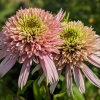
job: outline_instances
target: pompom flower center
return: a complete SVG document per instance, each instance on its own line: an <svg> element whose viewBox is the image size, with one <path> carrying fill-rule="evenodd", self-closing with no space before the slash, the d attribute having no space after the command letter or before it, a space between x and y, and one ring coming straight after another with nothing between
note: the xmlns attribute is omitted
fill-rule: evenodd
<svg viewBox="0 0 100 100"><path fill-rule="evenodd" d="M45 26L41 19L37 16L33 15L35 16L31 16L30 18L30 16L19 19L19 21L18 21L20 25L20 31L22 31L22 33L20 34L27 36L34 36L32 37L36 36L40 36L43 31L45 30Z"/></svg>
<svg viewBox="0 0 100 100"><path fill-rule="evenodd" d="M63 41L64 39L64 44L59 47L61 50L62 55L63 53L63 57L67 63L71 63L75 64L80 61L86 61L87 59L87 55L97 50L95 48L94 51L92 51L90 50L89 52L88 47L91 46L93 43L94 45L96 41L95 41L96 39L94 33L95 32L90 29L92 28L83 27L83 25L80 21L78 22L71 22L67 23L65 29L62 31L60 36Z"/></svg>
<svg viewBox="0 0 100 100"><path fill-rule="evenodd" d="M67 42L73 42L73 40L75 40L77 36L78 36L76 31L74 29L70 29L68 30L63 30L61 36L61 38L65 40Z"/></svg>

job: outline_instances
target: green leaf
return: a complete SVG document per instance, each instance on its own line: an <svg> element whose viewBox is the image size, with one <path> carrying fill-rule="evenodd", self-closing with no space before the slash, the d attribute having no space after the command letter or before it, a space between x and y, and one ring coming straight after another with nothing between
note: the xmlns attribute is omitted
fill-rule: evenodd
<svg viewBox="0 0 100 100"><path fill-rule="evenodd" d="M35 100L42 100L42 98L40 94L40 88L38 84L37 85L37 80L35 80L33 84L33 91Z"/></svg>
<svg viewBox="0 0 100 100"><path fill-rule="evenodd" d="M28 81L27 82L25 86L24 86L22 90L19 88L17 92L17 95L23 94L27 88L34 80L30 80Z"/></svg>
<svg viewBox="0 0 100 100"><path fill-rule="evenodd" d="M80 92L76 86L73 86L73 99L76 100L85 100L84 97Z"/></svg>
<svg viewBox="0 0 100 100"><path fill-rule="evenodd" d="M54 100L58 100L59 97L60 99L63 95L64 97L64 95L66 91L64 92L62 92L58 94L54 95Z"/></svg>
<svg viewBox="0 0 100 100"><path fill-rule="evenodd" d="M65 94L67 93L66 88L64 75L63 77L62 75L59 77L62 78L62 83L62 87L59 88L63 88L62 89L59 93L54 95L53 98L54 100L58 100L59 98L59 100L63 98L64 96L68 96ZM60 79L60 80L61 80L61 79Z"/></svg>
<svg viewBox="0 0 100 100"><path fill-rule="evenodd" d="M62 75L60 75L60 80L63 81L64 81L65 77Z"/></svg>
<svg viewBox="0 0 100 100"><path fill-rule="evenodd" d="M8 94L6 98L6 100L13 100L13 95Z"/></svg>

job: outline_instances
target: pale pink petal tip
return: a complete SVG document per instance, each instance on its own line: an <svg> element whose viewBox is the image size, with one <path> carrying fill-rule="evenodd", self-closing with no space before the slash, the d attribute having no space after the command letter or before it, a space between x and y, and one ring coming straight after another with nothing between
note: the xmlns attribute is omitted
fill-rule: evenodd
<svg viewBox="0 0 100 100"><path fill-rule="evenodd" d="M38 64L32 71L31 73L32 75L41 68L40 64Z"/></svg>
<svg viewBox="0 0 100 100"><path fill-rule="evenodd" d="M88 67L88 66L83 63L82 64L81 66L83 66L82 70L84 74L91 83L100 88L100 80Z"/></svg>
<svg viewBox="0 0 100 100"><path fill-rule="evenodd" d="M50 88L50 92L52 95L57 85L58 81L54 82L53 84L51 84Z"/></svg>
<svg viewBox="0 0 100 100"><path fill-rule="evenodd" d="M38 82L38 84L39 86L45 77L45 74L43 73Z"/></svg>
<svg viewBox="0 0 100 100"><path fill-rule="evenodd" d="M16 61L18 58L18 56L17 56L13 58L9 57L11 56L9 55L1 62L0 67L0 76L3 77L13 66L16 62Z"/></svg>
<svg viewBox="0 0 100 100"><path fill-rule="evenodd" d="M93 54L92 54L88 56L88 61L95 66L99 68L100 68L100 58Z"/></svg>
<svg viewBox="0 0 100 100"><path fill-rule="evenodd" d="M55 19L59 21L60 20L61 21L65 15L65 12L64 14L61 8L60 11L58 13L55 17Z"/></svg>
<svg viewBox="0 0 100 100"><path fill-rule="evenodd" d="M81 93L85 93L85 89L84 82L82 75L79 68L76 66L74 66L73 73L74 73L74 77L76 84L79 89Z"/></svg>
<svg viewBox="0 0 100 100"><path fill-rule="evenodd" d="M27 66L27 62L24 62L24 63L21 70L18 81L18 85L20 89L21 88L22 90L23 87L23 85L24 87L26 83L29 75L30 70L30 66Z"/></svg>
<svg viewBox="0 0 100 100"><path fill-rule="evenodd" d="M58 81L54 82L54 83L50 85L50 93L54 94L53 93L57 85ZM58 70L58 73L59 77L60 77L62 70Z"/></svg>
<svg viewBox="0 0 100 100"><path fill-rule="evenodd" d="M45 55L43 53L42 58L44 59L40 59L40 62L45 75L47 79L47 83L50 83L51 84L55 82L56 80L57 82L59 78L58 75L57 70L53 61L53 59L52 54L49 53Z"/></svg>

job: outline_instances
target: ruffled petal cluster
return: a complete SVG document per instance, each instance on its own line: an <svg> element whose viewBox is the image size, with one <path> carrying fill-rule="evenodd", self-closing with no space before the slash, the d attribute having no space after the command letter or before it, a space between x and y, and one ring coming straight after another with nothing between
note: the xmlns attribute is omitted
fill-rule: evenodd
<svg viewBox="0 0 100 100"><path fill-rule="evenodd" d="M18 63L23 63L23 65L19 76L18 85L22 88L26 83L30 70L30 66L32 66L32 63L33 61L41 66L47 79L49 83L51 83L58 80L58 76L56 68L54 62L53 63L52 53L59 53L59 51L56 46L57 46L63 43L63 41L61 40L59 35L60 33L63 29L63 27L60 22L62 19L64 15L61 9L58 14L55 16L49 12L38 8L31 8L27 9L21 9L15 13L17 14L9 18L5 25L4 25L1 33L0 46L1 50L0 51L0 59L4 58L0 65L0 75L1 77L5 75L14 65L17 60L20 62ZM37 65L36 67L38 68Z"/></svg>

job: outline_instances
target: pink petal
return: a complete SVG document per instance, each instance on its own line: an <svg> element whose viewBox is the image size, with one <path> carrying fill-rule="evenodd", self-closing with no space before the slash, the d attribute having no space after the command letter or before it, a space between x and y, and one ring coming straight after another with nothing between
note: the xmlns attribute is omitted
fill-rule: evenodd
<svg viewBox="0 0 100 100"><path fill-rule="evenodd" d="M71 68L69 67L71 67L68 63L66 66L66 75L65 76L66 78L67 90L69 96L72 91L72 81Z"/></svg>
<svg viewBox="0 0 100 100"><path fill-rule="evenodd" d="M2 38L3 40L2 36L2 32L0 32L0 47L2 44Z"/></svg>
<svg viewBox="0 0 100 100"><path fill-rule="evenodd" d="M54 81L54 83L50 85L50 93L53 93L55 89L58 82L57 80L55 83ZM66 64L65 63L63 64L59 67L58 68L58 73L59 77L60 77L62 70Z"/></svg>
<svg viewBox="0 0 100 100"><path fill-rule="evenodd" d="M88 67L83 63L80 65L83 66L82 70L84 74L91 83L100 88L100 80Z"/></svg>
<svg viewBox="0 0 100 100"><path fill-rule="evenodd" d="M27 66L27 61L25 61L23 65L19 76L18 83L19 88L21 88L22 90L23 86L25 86L26 83L29 75L30 70L30 66Z"/></svg>
<svg viewBox="0 0 100 100"><path fill-rule="evenodd" d="M47 76L47 72L44 61L43 59L40 59L40 63L42 68L45 75L46 76Z"/></svg>
<svg viewBox="0 0 100 100"><path fill-rule="evenodd" d="M54 82L54 83L50 85L50 93L53 93L57 85L58 81ZM62 70L58 70L58 73L59 77L60 77Z"/></svg>
<svg viewBox="0 0 100 100"><path fill-rule="evenodd" d="M42 60L40 60L41 65L43 69L44 73L47 78L47 82L53 83L51 82L53 82L52 78L53 80L53 74L51 68L48 64L47 62L46 64L43 58Z"/></svg>
<svg viewBox="0 0 100 100"><path fill-rule="evenodd" d="M32 75L33 74L41 68L40 64L39 64L36 66L35 67L32 71Z"/></svg>
<svg viewBox="0 0 100 100"><path fill-rule="evenodd" d="M38 84L39 86L45 77L45 74L43 73L38 82Z"/></svg>
<svg viewBox="0 0 100 100"><path fill-rule="evenodd" d="M0 70L4 69L3 68L3 67L10 58L12 56L9 55L6 57L5 58L1 63L0 66Z"/></svg>
<svg viewBox="0 0 100 100"><path fill-rule="evenodd" d="M82 94L83 92L84 94L85 90L84 81L81 73L79 68L76 66L74 66L73 73L74 73L74 77L76 84Z"/></svg>
<svg viewBox="0 0 100 100"><path fill-rule="evenodd" d="M13 66L18 58L18 56L17 56L14 58L10 58L10 56L7 56L2 62L0 65L0 76L3 77Z"/></svg>
<svg viewBox="0 0 100 100"><path fill-rule="evenodd" d="M19 63L23 63L27 57L27 56L28 55L24 54L20 56L19 59Z"/></svg>
<svg viewBox="0 0 100 100"><path fill-rule="evenodd" d="M4 58L6 55L6 51L7 53L6 49L2 49L1 51L0 49L0 59Z"/></svg>
<svg viewBox="0 0 100 100"><path fill-rule="evenodd" d="M95 66L99 68L100 68L100 58L92 54L88 56L88 61Z"/></svg>
<svg viewBox="0 0 100 100"><path fill-rule="evenodd" d="M66 63L62 64L62 65L58 67L58 70L61 70L65 67Z"/></svg>
<svg viewBox="0 0 100 100"><path fill-rule="evenodd" d="M57 70L53 60L52 54L48 53L48 55L44 56L43 56L45 63L45 64L49 65L53 74L53 78L54 80L52 81L57 81L59 77L58 76Z"/></svg>
<svg viewBox="0 0 100 100"><path fill-rule="evenodd" d="M64 15L62 9L61 8L60 10L56 16L55 15L55 19L59 21L60 20L61 21L65 14Z"/></svg>
<svg viewBox="0 0 100 100"><path fill-rule="evenodd" d="M53 61L53 59L52 55L48 53L47 55L42 55L43 57L43 59L40 59L40 62L45 74L47 78L47 81L51 83L53 83L53 81L57 81L58 79L58 75L55 65Z"/></svg>
<svg viewBox="0 0 100 100"><path fill-rule="evenodd" d="M100 51L96 51L98 52L95 52L96 55L100 57Z"/></svg>

